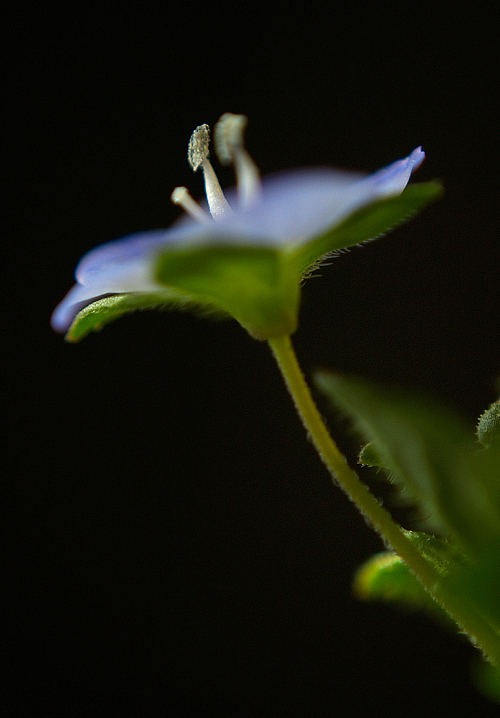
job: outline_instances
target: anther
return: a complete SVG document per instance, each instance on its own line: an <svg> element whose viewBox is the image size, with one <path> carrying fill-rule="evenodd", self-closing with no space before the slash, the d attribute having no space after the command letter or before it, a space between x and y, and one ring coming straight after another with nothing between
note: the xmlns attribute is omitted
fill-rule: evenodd
<svg viewBox="0 0 500 718"><path fill-rule="evenodd" d="M260 174L256 165L244 146L244 131L248 121L246 116L229 113L224 113L215 126L214 139L216 152L220 162L224 165L233 164L235 169L237 189L240 203L244 208L250 206L260 196L261 190Z"/></svg>
<svg viewBox="0 0 500 718"><path fill-rule="evenodd" d="M207 160L209 156L210 133L208 124L204 124L197 127L193 132L190 138L188 148L188 161L193 171L196 171L206 158Z"/></svg>

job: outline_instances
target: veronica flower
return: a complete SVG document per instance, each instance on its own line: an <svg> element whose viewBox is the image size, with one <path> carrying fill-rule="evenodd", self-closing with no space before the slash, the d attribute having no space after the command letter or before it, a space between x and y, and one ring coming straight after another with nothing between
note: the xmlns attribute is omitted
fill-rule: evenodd
<svg viewBox="0 0 500 718"><path fill-rule="evenodd" d="M83 256L76 269L76 283L55 310L50 321L57 332L69 331L68 338L75 341L128 311L165 306L196 307L233 316L255 337L263 339L291 333L296 330L301 282L323 257L349 246L374 238L412 214L440 193L439 185L432 183L411 186L401 197L413 170L425 159L420 146L408 156L369 176L325 168L304 169L278 173L261 179L256 166L244 147L243 136L246 120L245 116L226 114L217 123L214 136L216 151L221 163L234 165L237 188L224 195L209 159L209 129L206 124L195 129L189 142L188 157L192 170L203 169L207 206L198 205L184 187L176 187L171 200L185 209L186 215L169 229L138 233L101 245Z"/></svg>

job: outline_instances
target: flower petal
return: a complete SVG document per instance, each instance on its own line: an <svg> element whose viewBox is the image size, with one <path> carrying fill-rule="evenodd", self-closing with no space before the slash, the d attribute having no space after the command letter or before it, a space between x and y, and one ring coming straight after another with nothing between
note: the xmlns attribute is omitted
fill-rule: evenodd
<svg viewBox="0 0 500 718"><path fill-rule="evenodd" d="M413 171L417 169L422 163L425 158L425 154L421 147L417 147L407 158L397 161L367 177L363 180L363 184L371 186L376 193L378 198L398 195L403 191L407 184Z"/></svg>

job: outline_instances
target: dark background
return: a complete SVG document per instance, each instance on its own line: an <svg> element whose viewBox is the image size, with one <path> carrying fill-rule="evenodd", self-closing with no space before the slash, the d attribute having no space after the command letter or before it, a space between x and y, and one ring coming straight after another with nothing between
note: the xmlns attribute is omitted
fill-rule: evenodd
<svg viewBox="0 0 500 718"><path fill-rule="evenodd" d="M442 178L447 189L445 199L387 238L343 255L305 286L300 329L293 340L307 377L316 367L330 367L425 390L453 404L474 424L476 416L493 400L500 353L499 291L498 70L496 12L476 3L353 4L311 2L297 4L186 4L153 11L147 4L89 3L83 8L34 3L19 3L7 15L6 164L3 330L7 403L4 409L7 560L9 715L190 715L252 716L357 715L368 709L391 715L497 714L498 710L471 687L469 671L475 650L421 616L356 601L349 591L354 570L382 545L332 483L304 435L265 345L252 341L235 322L215 323L176 313L139 314L125 318L74 347L49 329L50 312L72 284L72 271L80 255L97 244L134 231L167 226L179 213L167 199L174 185L187 184L198 197L203 183L186 165L186 146L192 128L229 110L249 115L248 146L263 172L319 164L372 171L423 145L428 158L415 179ZM344 421L330 415L330 427L352 463L358 444ZM231 173L224 169L220 181L231 184Z"/></svg>

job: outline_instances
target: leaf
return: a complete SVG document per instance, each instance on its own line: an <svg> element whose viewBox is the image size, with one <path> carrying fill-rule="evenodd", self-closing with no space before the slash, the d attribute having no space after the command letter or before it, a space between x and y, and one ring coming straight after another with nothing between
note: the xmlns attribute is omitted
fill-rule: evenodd
<svg viewBox="0 0 500 718"><path fill-rule="evenodd" d="M354 576L353 589L356 597L362 600L379 600L399 604L407 608L424 610L434 618L448 625L454 625L446 612L436 602L399 556L393 552L386 551L373 556L360 567Z"/></svg>
<svg viewBox="0 0 500 718"><path fill-rule="evenodd" d="M472 665L472 673L473 681L477 689L486 697L495 702L500 703L500 668L481 658L476 658Z"/></svg>
<svg viewBox="0 0 500 718"><path fill-rule="evenodd" d="M365 466L376 467L387 469L388 467L384 465L384 460L377 448L376 444L374 442L370 442L362 447L359 454L357 462Z"/></svg>
<svg viewBox="0 0 500 718"><path fill-rule="evenodd" d="M378 201L352 214L343 222L330 231L296 250L293 255L300 272L304 273L322 258L330 253L376 238L389 231L410 218L427 205L441 197L443 192L442 185L436 181L431 182L409 185L401 195Z"/></svg>
<svg viewBox="0 0 500 718"><path fill-rule="evenodd" d="M365 439L374 443L381 464L389 469L391 481L403 490L403 494L421 508L430 526L436 531L457 541L464 552L481 556L489 545L497 545L500 540L500 472L497 454L487 455L487 450L478 450L467 427L454 413L434 402L408 392L378 387L361 379L322 373L316 376L318 387L341 409L352 418L356 427Z"/></svg>
<svg viewBox="0 0 500 718"><path fill-rule="evenodd" d="M353 583L353 590L356 597L362 600L381 601L398 605L409 610L421 610L444 627L452 630L456 630L456 624L444 609L433 599L399 556L392 552L386 551L371 557L357 570ZM464 606L473 614L482 616L494 630L498 623L498 596L496 603L496 611L490 609L481 590L482 586L475 585L471 580L474 576L474 569L467 560L460 556L447 544L424 534L409 536L414 544L423 548L423 553L436 567L441 575L438 583L441 587L447 584L447 588L456 598L460 596ZM482 657L475 660L472 669L474 681L478 690L492 700L500 702L500 670Z"/></svg>

